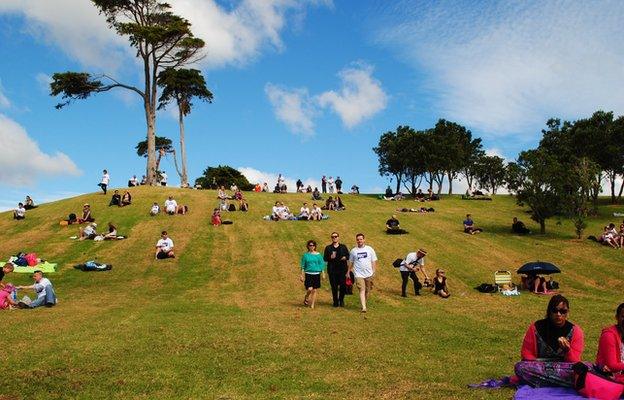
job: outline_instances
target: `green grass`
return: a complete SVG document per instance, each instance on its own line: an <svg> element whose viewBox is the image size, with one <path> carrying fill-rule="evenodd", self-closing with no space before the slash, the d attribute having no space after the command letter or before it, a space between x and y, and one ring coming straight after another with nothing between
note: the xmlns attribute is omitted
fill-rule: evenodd
<svg viewBox="0 0 624 400"><path fill-rule="evenodd" d="M556 277L571 302L571 320L583 326L586 336L585 360L594 360L600 328L612 323L614 310L624 292L623 252L574 239L574 229L570 221L548 221L548 235L514 236L509 233L512 216L519 216L533 231L539 228L509 196L497 196L493 202L463 201L455 197L433 203L435 214L399 214L401 225L411 234L394 238L383 234L384 223L396 206L417 206L412 202L384 202L368 196L344 196L347 212L330 212L330 220L318 222L263 222L275 199L283 200L295 211L307 195L248 194L251 212L225 214L235 224L215 228L210 225L211 210L216 204L216 192L142 187L132 191L136 203L126 208L108 208L108 196L92 194L47 204L29 212L25 221L14 222L8 213L0 214L3 259L19 251L36 251L41 257L59 263L60 270L51 277L60 301L53 309L2 311L4 367L0 399L216 399L479 398L511 398L511 390L490 392L467 390L466 384L512 373L526 326L543 315L548 298L526 294L513 298L478 293L472 288L482 282L492 282L495 269L516 269L525 262L538 259L556 262L564 272ZM302 308L303 288L298 279L298 262L309 238L325 246L333 230L340 232L344 243L352 248L356 232L364 232L380 258L380 266L367 315L360 314L356 297L348 296L346 309L332 309L328 281L324 281L316 310ZM428 271L441 267L447 270L452 297L445 301L427 292L419 298L400 298L400 277L390 262L419 247L426 247ZM129 239L115 242L71 241L78 227L60 227L57 222L71 212L78 213L83 202L90 202L101 229L112 220ZM152 201L162 203L169 193L191 208L188 216L148 216ZM165 228L176 243L177 259L154 262L153 246ZM72 269L71 265L93 259L115 265L111 272L86 273ZM598 233L619 207L603 205L599 217L590 221L587 234ZM486 232L476 236L463 235L460 222L468 211ZM6 279L20 285L30 283L29 276L13 274Z"/></svg>

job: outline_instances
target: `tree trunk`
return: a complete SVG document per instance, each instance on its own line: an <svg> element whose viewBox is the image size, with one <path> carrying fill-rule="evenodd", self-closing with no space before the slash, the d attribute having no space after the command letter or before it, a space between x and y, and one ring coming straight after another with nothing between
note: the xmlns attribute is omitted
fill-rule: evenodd
<svg viewBox="0 0 624 400"><path fill-rule="evenodd" d="M180 138L180 148L182 168L182 172L180 177L181 179L181 187L188 187L187 165L186 158L185 141L184 116L181 108L179 106L179 122L180 134L179 132Z"/></svg>
<svg viewBox="0 0 624 400"><path fill-rule="evenodd" d="M453 178L451 173L448 173L447 176L448 176L449 186L448 194L450 195L454 194L452 192L452 182Z"/></svg>
<svg viewBox="0 0 624 400"><path fill-rule="evenodd" d="M400 187L402 179L402 175L395 175L397 182L395 194L400 192Z"/></svg>
<svg viewBox="0 0 624 400"><path fill-rule="evenodd" d="M618 204L621 199L622 195L624 191L624 173L622 176L622 183L620 187L616 202L617 202Z"/></svg>
<svg viewBox="0 0 624 400"><path fill-rule="evenodd" d="M609 175L610 184L611 196L611 204L615 204L616 203L615 190L615 181L617 174L614 172L610 172Z"/></svg>
<svg viewBox="0 0 624 400"><path fill-rule="evenodd" d="M146 177L148 185L156 185L156 175L157 165L155 145L155 113L151 111L149 107L149 104L146 100L145 109L147 124L147 156Z"/></svg>
<svg viewBox="0 0 624 400"><path fill-rule="evenodd" d="M546 231L545 219L541 219L539 220L540 228L540 233L545 235Z"/></svg>

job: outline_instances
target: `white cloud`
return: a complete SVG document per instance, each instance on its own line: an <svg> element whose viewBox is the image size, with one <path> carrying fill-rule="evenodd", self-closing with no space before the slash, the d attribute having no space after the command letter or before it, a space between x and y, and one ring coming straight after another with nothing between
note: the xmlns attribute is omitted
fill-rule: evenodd
<svg viewBox="0 0 624 400"><path fill-rule="evenodd" d="M252 184L260 183L261 185L267 183L271 191L273 190L277 182L279 173L261 171L250 167L240 167L236 169L241 172L248 180ZM283 175L284 180L289 192L296 192L296 180L302 178L293 178ZM320 181L310 178L302 179L304 186L310 185L313 187L311 188L318 187L320 191Z"/></svg>
<svg viewBox="0 0 624 400"><path fill-rule="evenodd" d="M193 25L194 35L206 41L205 52L206 56L199 65L210 68L223 66L228 64L243 65L257 57L267 43L278 51L284 49L281 34L291 16L301 16L308 6L332 6L332 0L241 0L229 9L220 5L214 0L174 0L170 2L174 12L188 19ZM129 47L126 39L120 37L108 28L104 17L98 14L96 7L89 1L63 0L1 0L0 5L0 13L4 12L19 13L27 18L29 30L31 34L59 47L69 55L88 67L95 67L105 70L115 70L120 66L124 58L134 58L134 54Z"/></svg>
<svg viewBox="0 0 624 400"><path fill-rule="evenodd" d="M386 108L388 97L381 86L380 82L372 77L373 67L365 64L360 64L353 67L347 68L342 71L338 74L342 81L342 88L338 91L328 91L323 93L318 96L317 101L321 107L328 107L338 114L346 128L352 128Z"/></svg>
<svg viewBox="0 0 624 400"><path fill-rule="evenodd" d="M19 124L0 113L0 141L3 145L3 154L0 158L0 183L15 186L21 186L31 184L38 178L42 176L79 175L80 171L71 159L65 154L58 152L52 155L42 152L38 145Z"/></svg>
<svg viewBox="0 0 624 400"><path fill-rule="evenodd" d="M40 72L35 77L36 80L40 87L41 91L47 94L51 93L50 92L50 85L53 81L50 75Z"/></svg>
<svg viewBox="0 0 624 400"><path fill-rule="evenodd" d="M0 79L0 108L9 108L11 107L11 103L4 93L4 89Z"/></svg>
<svg viewBox="0 0 624 400"><path fill-rule="evenodd" d="M379 42L394 48L420 73L423 69L428 74L426 87L435 97L441 114L491 135L503 137L522 132L531 132L532 137L539 136L539 130L549 117L575 118L589 115L597 109L613 110L618 114L624 113L624 91L613 89L624 86L624 41L620 40L624 3L617 1L602 1L599 6L591 2L523 2L507 1L476 3L467 2L453 7L447 2L429 3L427 8L414 0L406 0L391 8L381 22L384 27L376 35Z"/></svg>
<svg viewBox="0 0 624 400"><path fill-rule="evenodd" d="M300 133L306 136L314 135L314 125L313 118L317 113L306 88L297 89L288 89L279 87L270 83L265 86L265 92L274 109L277 118L286 124L290 130L296 133Z"/></svg>

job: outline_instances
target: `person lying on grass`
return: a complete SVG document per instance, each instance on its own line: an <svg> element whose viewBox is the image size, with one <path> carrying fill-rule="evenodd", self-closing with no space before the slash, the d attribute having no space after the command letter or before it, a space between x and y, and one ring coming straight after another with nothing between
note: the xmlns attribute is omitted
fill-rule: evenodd
<svg viewBox="0 0 624 400"><path fill-rule="evenodd" d="M450 295L447 283L447 279L445 275L445 271L441 269L436 269L436 275L433 282L433 293L438 295L443 298L448 298Z"/></svg>
<svg viewBox="0 0 624 400"><path fill-rule="evenodd" d="M574 381L573 365L581 360L584 347L584 334L580 327L568 321L570 306L568 301L564 296L557 294L550 299L546 312L546 317L531 324L527 330L522 344L521 353L522 360L515 365L515 375L513 382L527 384L535 387L573 387Z"/></svg>
<svg viewBox="0 0 624 400"><path fill-rule="evenodd" d="M156 249L155 258L158 259L175 258L174 251L173 253L174 244L171 238L168 237L167 231L162 231L161 235L161 239L159 239L156 245Z"/></svg>
<svg viewBox="0 0 624 400"><path fill-rule="evenodd" d="M604 372L612 375L612 378L618 382L624 383L624 302L617 307L615 316L616 324L603 329L599 341L596 363Z"/></svg>
<svg viewBox="0 0 624 400"><path fill-rule="evenodd" d="M14 271L14 265L11 263L5 263L1 270L0 271L0 288L5 286L5 285L3 281L5 276Z"/></svg>
<svg viewBox="0 0 624 400"><path fill-rule="evenodd" d="M466 218L463 222L464 228L464 232L473 235L479 233L483 231L482 229L475 226L474 227L474 222L472 219L471 214L466 214Z"/></svg>
<svg viewBox="0 0 624 400"><path fill-rule="evenodd" d="M18 302L18 308L26 309L30 309L42 306L51 307L57 303L55 292L52 284L49 279L44 277L42 271L36 270L33 275L34 284L29 286L17 286L17 289L27 289L35 291L37 298L29 304L22 301Z"/></svg>
<svg viewBox="0 0 624 400"><path fill-rule="evenodd" d="M300 262L301 270L300 280L304 283L304 287L306 291L303 304L313 309L314 308L317 295L317 291L321 286L321 274L325 268L325 263L321 254L317 250L317 245L315 240L309 240L306 245L307 249L307 252L303 254Z"/></svg>
<svg viewBox="0 0 624 400"><path fill-rule="evenodd" d="M93 240L97 235L96 229L97 225L94 221L83 228L81 226L79 229L79 235L78 239L81 241L86 240Z"/></svg>
<svg viewBox="0 0 624 400"><path fill-rule="evenodd" d="M17 220L21 220L25 219L26 210L23 204L24 203L19 202L17 207L13 212L13 219Z"/></svg>

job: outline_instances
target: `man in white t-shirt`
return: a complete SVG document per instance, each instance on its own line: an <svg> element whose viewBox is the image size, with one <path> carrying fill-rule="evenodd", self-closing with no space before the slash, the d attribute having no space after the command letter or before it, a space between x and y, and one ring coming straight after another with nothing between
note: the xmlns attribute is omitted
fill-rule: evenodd
<svg viewBox="0 0 624 400"><path fill-rule="evenodd" d="M167 183L168 177L165 171L162 171L161 175L161 179L160 182L161 186L167 186Z"/></svg>
<svg viewBox="0 0 624 400"><path fill-rule="evenodd" d="M424 259L427 253L424 249L420 248L417 252L409 252L400 266L399 269L402 279L402 297L407 297L406 292L407 285L409 278L413 279L415 295L420 295L420 290L422 286L416 274L419 270L425 275L425 282L430 281L424 269Z"/></svg>
<svg viewBox="0 0 624 400"><path fill-rule="evenodd" d="M14 211L14 219L19 220L25 219L26 210L23 204L24 203L19 202L18 206Z"/></svg>
<svg viewBox="0 0 624 400"><path fill-rule="evenodd" d="M310 216L310 210L308 206L307 202L304 202L302 207L300 209L300 213L298 217L298 219L303 220L308 220Z"/></svg>
<svg viewBox="0 0 624 400"><path fill-rule="evenodd" d="M328 187L329 194L330 193L334 193L334 180L332 176L330 176L327 181Z"/></svg>
<svg viewBox="0 0 624 400"><path fill-rule="evenodd" d="M359 295L363 313L367 312L367 299L369 294L373 287L373 279L377 266L377 256L375 250L371 247L365 244L365 236L361 233L357 233L356 238L357 246L352 249L349 256L348 271L346 276L349 277L352 271L354 275L356 285L359 291Z"/></svg>
<svg viewBox="0 0 624 400"><path fill-rule="evenodd" d="M103 194L106 195L107 193L107 188L109 184L110 180L110 177L107 170L103 170L103 176L102 174L101 182L97 185L100 186L103 191Z"/></svg>
<svg viewBox="0 0 624 400"><path fill-rule="evenodd" d="M43 277L43 273L38 270L33 273L34 284L29 286L18 286L17 289L33 289L37 294L37 298L29 304L22 302L18 302L18 307L24 309L35 308L44 305L48 307L54 306L57 303L54 289L49 279Z"/></svg>
<svg viewBox="0 0 624 400"><path fill-rule="evenodd" d="M169 238L166 230L161 233L161 239L158 240L156 247L156 251L155 258L158 259L175 258L174 251L173 253L174 244L171 238Z"/></svg>
<svg viewBox="0 0 624 400"><path fill-rule="evenodd" d="M164 204L165 208L165 212L170 215L174 215L176 212L178 207L177 203L173 198L172 196L169 196L167 200L166 200Z"/></svg>

